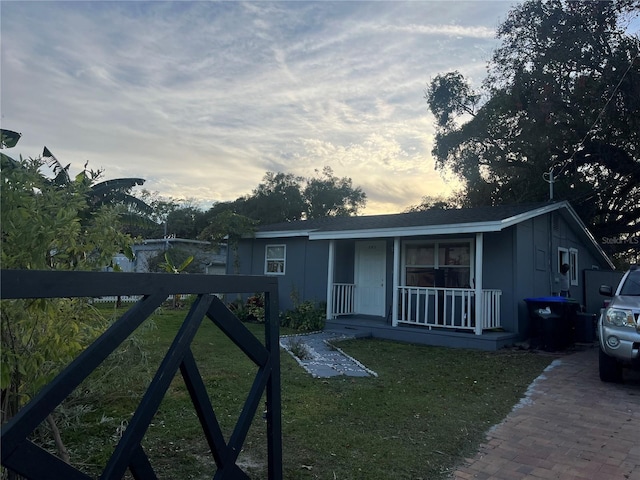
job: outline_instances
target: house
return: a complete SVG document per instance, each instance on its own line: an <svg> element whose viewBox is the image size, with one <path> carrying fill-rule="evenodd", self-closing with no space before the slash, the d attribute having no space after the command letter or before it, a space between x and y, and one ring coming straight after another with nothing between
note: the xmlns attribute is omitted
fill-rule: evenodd
<svg viewBox="0 0 640 480"><path fill-rule="evenodd" d="M354 217L332 217L261 226L253 237L241 239L237 249L237 273L273 275L279 277L280 309L292 308L292 298L326 303L327 326L332 328L365 329L373 336L429 344L494 350L526 338L529 332L529 316L524 298L559 295L560 265L569 264L571 295L584 305L585 297L583 275L584 270L612 270L614 266L568 202L448 210L434 209L422 212Z"/></svg>
<svg viewBox="0 0 640 480"><path fill-rule="evenodd" d="M226 244L220 244L216 250L212 249L210 242L172 237L156 239L144 239L132 245L134 257L131 261L123 254L116 255L113 259L113 263L118 265L120 270L126 272L150 272L150 261L167 251L171 252L172 249L181 250L186 254L194 256L193 266L197 269L198 273L213 274L225 274L226 268L227 248Z"/></svg>

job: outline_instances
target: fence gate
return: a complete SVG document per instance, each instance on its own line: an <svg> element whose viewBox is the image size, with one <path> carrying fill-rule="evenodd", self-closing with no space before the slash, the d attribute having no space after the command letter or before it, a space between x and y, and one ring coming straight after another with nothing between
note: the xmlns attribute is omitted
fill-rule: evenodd
<svg viewBox="0 0 640 480"><path fill-rule="evenodd" d="M173 293L188 294L197 296L184 320L101 475L101 479L121 479L128 470L135 479L157 479L153 466L142 446L142 440L171 382L179 370L183 379L216 466L215 480L249 479L248 475L237 465L237 459L263 394L266 390L266 411L268 479L282 480L282 442L277 279L272 277L148 274L101 272L71 272L2 270L0 294L1 299L87 297L141 295L141 299L132 306L9 421L1 428L1 464L10 471L30 479L86 479L90 477L29 440L29 436L55 408ZM224 438L191 350L191 343L204 317L212 321L258 368L247 398L228 442ZM229 310L216 294L254 293L263 292L265 296L265 336L263 345Z"/></svg>

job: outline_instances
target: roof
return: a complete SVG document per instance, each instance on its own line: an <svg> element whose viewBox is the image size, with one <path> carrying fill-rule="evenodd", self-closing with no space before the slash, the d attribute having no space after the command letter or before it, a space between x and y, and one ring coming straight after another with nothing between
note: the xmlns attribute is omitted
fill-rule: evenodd
<svg viewBox="0 0 640 480"><path fill-rule="evenodd" d="M558 208L556 204L540 203L523 205L509 205L460 209L434 209L417 212L381 215L346 217L328 217L316 219L294 221L262 226L257 229L255 238L266 238L300 236L308 236L312 239L387 237L448 233L474 233L482 231L498 231L510 225Z"/></svg>
<svg viewBox="0 0 640 480"><path fill-rule="evenodd" d="M559 212L566 220L575 223L586 244L603 257L610 266L614 268L610 260L569 203L563 202L492 206L461 209L432 209L419 212L367 216L341 217L329 217L280 223L260 226L255 233L255 238L277 238L306 237L310 240L326 240L404 237L422 235L470 234L489 232L498 232L529 219L555 211Z"/></svg>

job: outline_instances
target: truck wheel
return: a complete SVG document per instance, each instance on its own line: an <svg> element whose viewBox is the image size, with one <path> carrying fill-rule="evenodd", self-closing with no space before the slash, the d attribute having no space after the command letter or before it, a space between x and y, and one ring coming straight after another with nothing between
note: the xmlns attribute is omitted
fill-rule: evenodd
<svg viewBox="0 0 640 480"><path fill-rule="evenodd" d="M622 366L616 359L608 355L599 348L599 375L602 382L613 382L618 383L622 382Z"/></svg>

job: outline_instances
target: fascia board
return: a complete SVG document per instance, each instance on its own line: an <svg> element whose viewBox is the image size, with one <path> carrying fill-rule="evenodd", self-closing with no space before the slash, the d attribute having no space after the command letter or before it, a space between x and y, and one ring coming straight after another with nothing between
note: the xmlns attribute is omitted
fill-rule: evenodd
<svg viewBox="0 0 640 480"><path fill-rule="evenodd" d="M565 201L567 211L580 228L583 233L592 244L594 248L605 260L612 270L615 270L616 268L609 257L604 251L600 245L584 223L572 207Z"/></svg>
<svg viewBox="0 0 640 480"><path fill-rule="evenodd" d="M502 228L501 222L485 222L481 223L469 223L453 225L431 226L422 226L382 229L377 229L338 231L314 231L309 233L309 240L351 239L360 238L382 238L403 237L425 235L438 235L455 234L489 232L500 231Z"/></svg>
<svg viewBox="0 0 640 480"><path fill-rule="evenodd" d="M506 228L517 224L530 219L556 210L567 205L567 202L559 202L525 212L521 214L505 219L501 221L503 228Z"/></svg>
<svg viewBox="0 0 640 480"><path fill-rule="evenodd" d="M283 238L302 237L310 237L310 231L304 230L295 230L293 231L278 231L256 232L253 236L253 238L260 239Z"/></svg>

